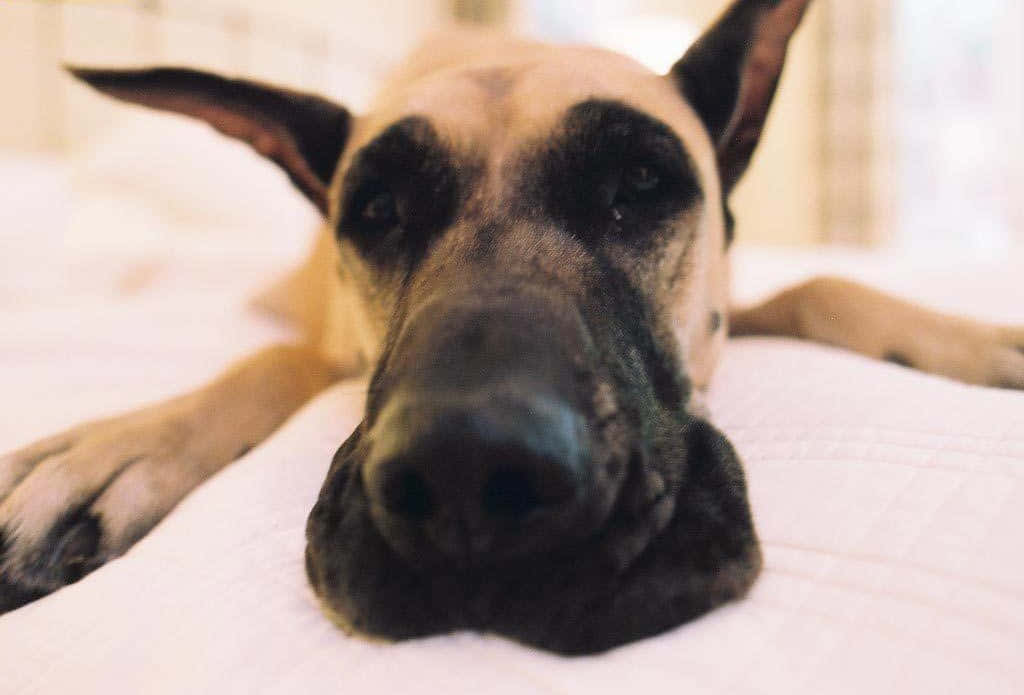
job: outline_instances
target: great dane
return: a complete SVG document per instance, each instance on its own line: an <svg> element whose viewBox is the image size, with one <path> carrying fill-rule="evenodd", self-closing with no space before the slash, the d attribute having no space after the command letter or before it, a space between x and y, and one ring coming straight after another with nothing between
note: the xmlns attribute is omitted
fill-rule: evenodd
<svg viewBox="0 0 1024 695"><path fill-rule="evenodd" d="M325 224L307 264L269 294L266 302L304 327L305 342L263 349L199 391L135 412L82 425L0 458L0 609L11 609L58 589L125 552L199 483L271 434L291 413L341 376L367 368L371 374L363 421L338 450L307 525L306 572L327 614L345 629L394 640L465 628L491 631L561 653L592 653L671 628L746 593L762 565L740 465L727 439L709 423L700 401L728 334L775 334L816 340L976 384L1024 389L1024 330L943 316L846 281L817 278L753 308L729 311L727 254L734 227L727 201L758 143L792 35L810 0L736 0L665 76L652 73L624 56L593 48L552 46L460 30L427 43L389 80L369 111L359 116L316 96L185 69L71 70L79 79L116 98L197 117L275 162L322 214Z"/></svg>

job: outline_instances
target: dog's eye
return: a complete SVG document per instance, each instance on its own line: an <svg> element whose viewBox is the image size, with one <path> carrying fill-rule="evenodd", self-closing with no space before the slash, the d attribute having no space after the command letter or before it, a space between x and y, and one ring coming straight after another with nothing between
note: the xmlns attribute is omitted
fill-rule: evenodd
<svg viewBox="0 0 1024 695"><path fill-rule="evenodd" d="M611 194L606 200L610 204L611 214L617 222L622 221L628 210L653 201L657 196L661 183L661 176L655 168L647 165L633 165L622 170L619 174L616 182L606 189L606 194Z"/></svg>
<svg viewBox="0 0 1024 695"><path fill-rule="evenodd" d="M393 194L389 191L380 191L368 198L360 210L359 217L362 222L379 227L388 226L397 222L398 218L397 205Z"/></svg>
<svg viewBox="0 0 1024 695"><path fill-rule="evenodd" d="M642 202L657 192L661 184L661 176L656 169L648 165L634 165L626 168L619 173L617 183L612 186L613 197L611 201L614 207Z"/></svg>
<svg viewBox="0 0 1024 695"><path fill-rule="evenodd" d="M637 193L646 193L654 190L660 185L660 177L657 171L653 167L640 165L627 168L623 175L623 186L629 191Z"/></svg>

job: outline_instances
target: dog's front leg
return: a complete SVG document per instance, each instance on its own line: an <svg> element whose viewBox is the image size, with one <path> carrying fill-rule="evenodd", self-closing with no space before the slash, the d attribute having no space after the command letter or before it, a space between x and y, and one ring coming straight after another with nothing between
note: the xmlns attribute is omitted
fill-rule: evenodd
<svg viewBox="0 0 1024 695"><path fill-rule="evenodd" d="M731 335L785 335L836 345L872 357L975 384L1024 390L1024 327L999 326L938 313L847 280L825 277L812 280L780 293L756 307L731 312Z"/></svg>
<svg viewBox="0 0 1024 695"><path fill-rule="evenodd" d="M271 434L293 412L337 377L313 349L297 346L270 347L237 364L214 382L195 392L129 414L85 424L0 458L0 612L7 611L68 584L122 553L164 517L191 489Z"/></svg>

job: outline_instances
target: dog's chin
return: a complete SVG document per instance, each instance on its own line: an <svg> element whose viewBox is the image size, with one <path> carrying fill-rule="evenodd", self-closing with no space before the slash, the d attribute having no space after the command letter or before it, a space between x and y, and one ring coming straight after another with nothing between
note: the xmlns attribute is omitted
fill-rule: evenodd
<svg viewBox="0 0 1024 695"><path fill-rule="evenodd" d="M708 424L696 421L685 434L689 463L684 481L669 486L660 496L637 494L651 486L631 470L603 527L581 541L553 550L487 566L418 568L405 561L384 539L373 522L358 470L357 449L359 430L339 451L307 526L306 568L309 579L327 614L344 629L383 639L398 640L466 629L497 633L537 647L565 654L584 654L598 652L675 627L746 593L761 567L760 552L750 517L742 471L729 443Z"/></svg>

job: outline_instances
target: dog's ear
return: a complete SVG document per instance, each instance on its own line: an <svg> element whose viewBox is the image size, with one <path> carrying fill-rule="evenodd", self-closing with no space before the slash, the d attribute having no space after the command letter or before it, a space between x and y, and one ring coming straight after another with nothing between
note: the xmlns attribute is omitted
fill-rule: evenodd
<svg viewBox="0 0 1024 695"><path fill-rule="evenodd" d="M183 68L157 68L134 70L89 69L69 66L68 71L101 92L131 102L188 115L205 121L224 134L248 143L255 151L279 165L302 192L325 215L327 210L327 189L350 130L351 116L346 109L317 96Z"/></svg>
<svg viewBox="0 0 1024 695"><path fill-rule="evenodd" d="M735 0L715 24L701 36L672 68L669 75L703 120L715 145L723 192L728 193L746 169L760 136L781 74L789 41L811 0Z"/></svg>

